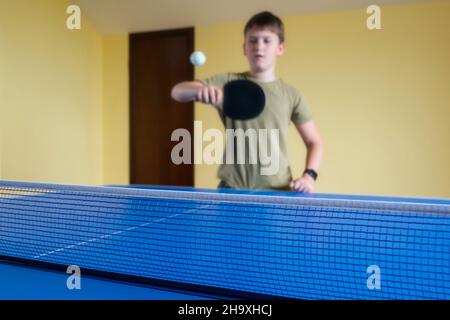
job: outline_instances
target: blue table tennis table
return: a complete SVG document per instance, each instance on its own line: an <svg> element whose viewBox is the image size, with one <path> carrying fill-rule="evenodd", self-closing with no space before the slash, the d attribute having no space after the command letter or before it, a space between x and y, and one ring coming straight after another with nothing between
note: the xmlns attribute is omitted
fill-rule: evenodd
<svg viewBox="0 0 450 320"><path fill-rule="evenodd" d="M248 298L343 299L450 299L450 201L443 199L424 199L318 194L310 195L288 192L202 189L148 186L78 186L7 181L0 181L0 261L0 299L143 299L186 300ZM81 290L69 290L66 285L68 274L64 272L68 265L78 265L82 271ZM381 272L372 284L372 270Z"/></svg>
<svg viewBox="0 0 450 320"><path fill-rule="evenodd" d="M196 300L219 299L223 297L190 292L187 290L183 290L168 289L160 287L153 287L113 280L105 278L86 276L81 276L81 286L79 290L77 289L68 290L66 282L69 275L63 271L47 270L43 268L33 267L32 265L13 263L10 261L0 261L0 300Z"/></svg>

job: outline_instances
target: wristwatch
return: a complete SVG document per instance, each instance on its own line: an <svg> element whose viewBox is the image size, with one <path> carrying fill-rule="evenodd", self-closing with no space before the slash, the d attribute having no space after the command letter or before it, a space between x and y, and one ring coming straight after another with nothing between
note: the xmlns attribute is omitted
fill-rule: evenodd
<svg viewBox="0 0 450 320"><path fill-rule="evenodd" d="M312 180L317 180L318 176L318 174L315 170L307 168L307 169L304 170L303 174L307 174L309 175L314 179Z"/></svg>

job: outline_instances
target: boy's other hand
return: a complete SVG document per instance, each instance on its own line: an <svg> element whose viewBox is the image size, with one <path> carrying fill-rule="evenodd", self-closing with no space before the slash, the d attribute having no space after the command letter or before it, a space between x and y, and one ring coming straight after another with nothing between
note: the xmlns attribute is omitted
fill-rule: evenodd
<svg viewBox="0 0 450 320"><path fill-rule="evenodd" d="M223 91L221 88L214 86L203 86L198 90L196 98L197 101L206 104L210 104L214 106L218 106L222 105L223 101Z"/></svg>
<svg viewBox="0 0 450 320"><path fill-rule="evenodd" d="M315 182L313 178L308 175L305 175L301 177L290 182L290 187L292 191L308 193L312 193L314 192L314 188Z"/></svg>

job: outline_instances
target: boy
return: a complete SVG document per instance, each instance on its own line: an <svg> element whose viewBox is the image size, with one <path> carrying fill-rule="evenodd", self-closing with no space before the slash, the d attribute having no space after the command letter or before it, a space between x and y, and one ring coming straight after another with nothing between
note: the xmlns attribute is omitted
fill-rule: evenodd
<svg viewBox="0 0 450 320"><path fill-rule="evenodd" d="M300 192L313 192L323 152L321 137L313 121L306 101L297 90L276 77L275 70L277 58L283 55L285 49L284 38L284 27L282 21L276 16L269 12L262 12L253 16L247 23L244 30L244 54L248 59L250 71L243 73L231 73L216 75L200 81L184 82L177 84L172 90L172 97L179 102L197 101L215 106L220 114L226 129L258 129L270 129L275 128L279 130L279 141L275 142L279 149L279 170L274 175L261 175L259 170L262 164L229 164L224 162L219 169L218 176L221 180L219 187L227 187L241 189L289 189ZM253 81L262 87L266 97L266 103L264 111L256 118L246 121L232 121L223 117L221 111L223 99L223 87L226 83L238 79L245 79ZM289 120L294 123L307 149L306 169L301 177L293 180L287 159L287 148L288 128Z"/></svg>

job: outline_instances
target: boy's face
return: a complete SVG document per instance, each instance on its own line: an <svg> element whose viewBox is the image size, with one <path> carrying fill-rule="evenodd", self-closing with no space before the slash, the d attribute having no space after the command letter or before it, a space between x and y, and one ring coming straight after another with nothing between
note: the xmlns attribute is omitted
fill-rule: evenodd
<svg viewBox="0 0 450 320"><path fill-rule="evenodd" d="M251 70L254 72L263 72L275 67L277 57L281 56L284 52L284 43L280 43L278 35L274 32L267 28L257 28L255 27L247 31L245 38L244 49L244 54L247 58L249 62Z"/></svg>

